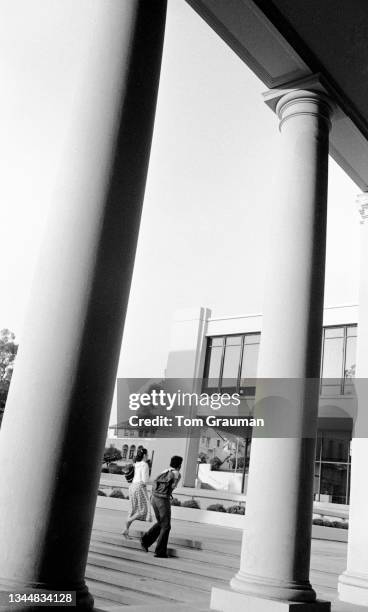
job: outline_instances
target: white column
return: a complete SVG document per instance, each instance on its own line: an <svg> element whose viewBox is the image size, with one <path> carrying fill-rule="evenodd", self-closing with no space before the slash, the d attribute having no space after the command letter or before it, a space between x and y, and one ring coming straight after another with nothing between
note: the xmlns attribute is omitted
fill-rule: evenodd
<svg viewBox="0 0 368 612"><path fill-rule="evenodd" d="M253 437L247 495L245 527L239 573L231 581L232 592L213 588L211 609L227 611L244 608L247 612L288 611L299 601L300 612L330 610L330 603L316 601L316 595L309 581L310 550L313 496L313 486L323 306L326 230L329 130L332 107L327 96L313 91L294 90L280 97L276 109L280 120L281 146L278 168L278 188L275 198L271 234L268 242L269 250L258 373L257 404L267 423L272 418L277 428L269 429L270 438Z"/></svg>
<svg viewBox="0 0 368 612"><path fill-rule="evenodd" d="M368 259L368 193L363 193L358 196L361 220L361 239L359 307L357 352L356 363L356 381L355 385L358 402L358 411L353 433L350 501L347 569L339 578L339 599L368 608L368 526L367 522L368 510L367 468L368 462L368 352L368 282L366 276L366 270Z"/></svg>
<svg viewBox="0 0 368 612"><path fill-rule="evenodd" d="M74 124L57 188L31 298L25 334L21 342L0 436L0 590L20 591L27 588L77 591L77 608L93 609L93 600L83 582L107 428L133 267L150 150L161 61L166 7L166 0L130 0L126 2L99 2L88 66L74 119Z"/></svg>

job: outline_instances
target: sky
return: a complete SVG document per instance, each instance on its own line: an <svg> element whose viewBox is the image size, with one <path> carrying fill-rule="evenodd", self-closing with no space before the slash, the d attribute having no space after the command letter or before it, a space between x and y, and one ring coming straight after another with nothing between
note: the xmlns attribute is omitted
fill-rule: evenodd
<svg viewBox="0 0 368 612"><path fill-rule="evenodd" d="M277 119L262 101L263 84L183 0L169 0L161 78L152 150L134 273L118 372L119 377L160 377L166 365L171 323L175 310L200 306L211 307L213 316L261 313L264 290L263 278L268 219L274 201L276 164L280 142ZM9 327L21 342L26 307L38 256L42 256L42 235L46 227L47 210L51 207L74 101L83 69L83 64L99 0L1 0L2 20L0 24L0 69L2 77L2 95L0 99L0 189L1 267L0 328ZM358 300L359 261L359 219L355 199L359 189L331 159L330 164L325 305L356 304Z"/></svg>

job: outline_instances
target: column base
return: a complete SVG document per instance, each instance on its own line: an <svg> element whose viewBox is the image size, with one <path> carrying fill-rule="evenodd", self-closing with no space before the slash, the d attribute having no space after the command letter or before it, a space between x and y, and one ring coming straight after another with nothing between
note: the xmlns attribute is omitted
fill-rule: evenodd
<svg viewBox="0 0 368 612"><path fill-rule="evenodd" d="M331 612L331 606L330 602L321 601L317 600L312 602L300 602L284 601L272 599L267 599L253 596L226 589L213 588L211 594L210 609L222 612L232 612L235 610L245 610L248 612Z"/></svg>
<svg viewBox="0 0 368 612"><path fill-rule="evenodd" d="M339 577L338 586L339 600L361 606L368 607L368 574L353 574L346 571Z"/></svg>
<svg viewBox="0 0 368 612"><path fill-rule="evenodd" d="M257 598L281 601L306 602L314 602L316 599L316 594L309 581L310 580L299 581L274 579L253 574L241 570L230 580L230 586L232 590Z"/></svg>

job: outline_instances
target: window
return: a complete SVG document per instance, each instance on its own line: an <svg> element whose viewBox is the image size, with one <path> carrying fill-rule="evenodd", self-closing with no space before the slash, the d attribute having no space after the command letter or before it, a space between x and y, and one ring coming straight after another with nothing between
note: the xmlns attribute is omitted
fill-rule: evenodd
<svg viewBox="0 0 368 612"><path fill-rule="evenodd" d="M249 463L251 444L251 438L245 438L217 430L210 428L211 437L207 437L208 428L203 428L200 439L198 459L198 477L204 487L217 490L228 490L234 493L243 494L246 486ZM211 448L204 446L203 441L209 439L211 442Z"/></svg>
<svg viewBox="0 0 368 612"><path fill-rule="evenodd" d="M257 372L257 365L261 333L250 333L248 334L210 337L208 340L204 378L204 388L209 392L238 392L244 396L251 397L255 395ZM357 325L343 325L339 326L325 327L323 333L321 371L321 393L326 396L353 395L353 379L355 374L357 329Z"/></svg>
<svg viewBox="0 0 368 612"><path fill-rule="evenodd" d="M122 450L122 459L125 460L127 459L128 449L128 445L126 444L124 444Z"/></svg>
<svg viewBox="0 0 368 612"><path fill-rule="evenodd" d="M135 445L131 445L129 452L129 459L133 459L134 457L136 448Z"/></svg>
<svg viewBox="0 0 368 612"><path fill-rule="evenodd" d="M255 381L257 368L258 352L260 340L260 333L253 334L233 335L218 337L213 337L208 339L207 352L205 370L205 387L207 391L222 392L238 392L243 395L248 396L254 396L255 392Z"/></svg>
<svg viewBox="0 0 368 612"><path fill-rule="evenodd" d="M355 375L356 344L357 330L357 325L350 325L346 326L326 327L323 331L322 362L321 367L321 393L326 396L351 395L353 392L353 379Z"/></svg>
<svg viewBox="0 0 368 612"><path fill-rule="evenodd" d="M334 432L330 431L324 431L318 433L316 453L315 472L314 496L317 501L345 504L349 504L350 486L350 474L351 464L350 449L351 431L345 431Z"/></svg>

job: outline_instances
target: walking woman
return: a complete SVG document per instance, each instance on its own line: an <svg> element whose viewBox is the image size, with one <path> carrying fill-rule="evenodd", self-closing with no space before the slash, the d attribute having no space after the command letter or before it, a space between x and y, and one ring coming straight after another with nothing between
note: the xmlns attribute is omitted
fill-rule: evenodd
<svg viewBox="0 0 368 612"><path fill-rule="evenodd" d="M146 448L140 448L137 452L134 467L134 477L129 489L129 496L131 508L127 520L125 530L122 534L127 538L129 538L129 529L134 520L151 520L151 516L150 503L146 485L149 479L149 466L147 463L148 453Z"/></svg>

